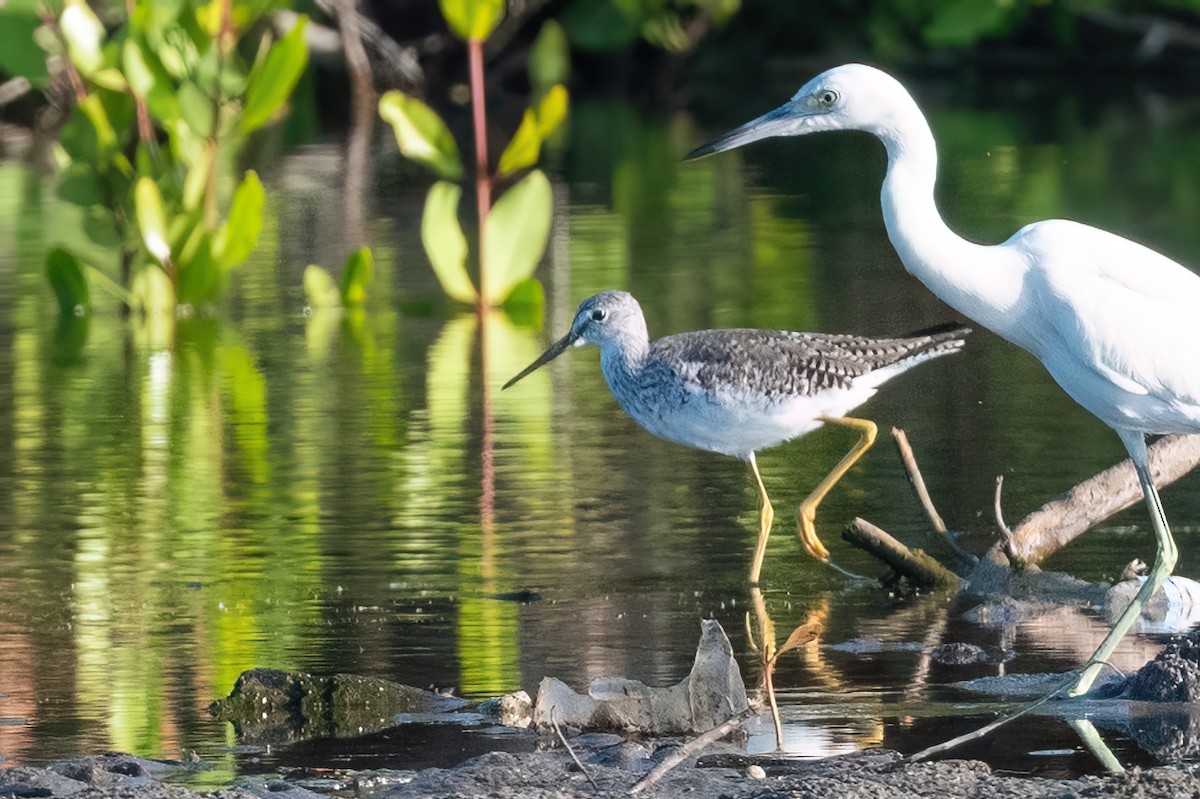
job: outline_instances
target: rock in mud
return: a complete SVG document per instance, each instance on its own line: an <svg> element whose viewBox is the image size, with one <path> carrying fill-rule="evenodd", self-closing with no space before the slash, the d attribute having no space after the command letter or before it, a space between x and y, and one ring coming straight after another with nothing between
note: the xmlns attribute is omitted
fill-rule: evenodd
<svg viewBox="0 0 1200 799"><path fill-rule="evenodd" d="M688 677L674 686L654 687L622 677L604 677L593 680L586 695L578 693L557 678L547 677L541 681L534 711L534 724L543 728L559 725L585 730L636 732L651 735L673 735L705 732L748 708L745 688L728 639L717 620L702 620L702 633L693 667Z"/></svg>
<svg viewBox="0 0 1200 799"><path fill-rule="evenodd" d="M277 744L322 737L347 737L364 735L394 726L397 715L447 712L466 706L465 701L381 679L347 674L324 676L270 669L254 669L241 673L230 696L211 704L210 711L216 718L233 723L241 742L249 744Z"/></svg>
<svg viewBox="0 0 1200 799"><path fill-rule="evenodd" d="M1126 681L1122 694L1123 698L1145 701L1200 703L1200 632L1194 632L1189 635L1169 643L1155 659L1138 670Z"/></svg>

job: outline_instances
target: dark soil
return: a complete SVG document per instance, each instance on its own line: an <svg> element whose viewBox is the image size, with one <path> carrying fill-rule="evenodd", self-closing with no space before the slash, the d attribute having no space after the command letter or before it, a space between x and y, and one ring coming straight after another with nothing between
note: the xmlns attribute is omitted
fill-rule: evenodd
<svg viewBox="0 0 1200 799"><path fill-rule="evenodd" d="M314 799L322 793L371 799L413 799L438 796L452 799L564 799L625 796L639 779L640 752L616 753L602 749L582 752L588 776L581 773L564 750L526 754L490 753L451 769L350 773L309 780L298 774L288 779L259 777L219 791L200 793L161 780L174 779L200 764L167 764L119 755L57 763L45 768L18 767L0 770L0 796L93 799L100 796L127 799L194 799L201 796L223 799ZM1200 780L1188 770L1167 767L1132 771L1125 775L1061 780L1016 777L998 774L979 761L952 760L928 763L908 763L894 753L878 751L806 763L735 757L727 753L701 757L699 766L686 762L640 795L654 798L729 799L783 797L810 799L891 799L898 797L1021 799L1104 797L1148 799L1200 799ZM750 777L748 764L756 760L766 773L758 779Z"/></svg>

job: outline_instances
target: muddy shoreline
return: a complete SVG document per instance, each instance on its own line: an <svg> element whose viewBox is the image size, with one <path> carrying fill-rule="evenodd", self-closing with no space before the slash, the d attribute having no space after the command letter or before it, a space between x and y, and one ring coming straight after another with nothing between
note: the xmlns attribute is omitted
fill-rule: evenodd
<svg viewBox="0 0 1200 799"><path fill-rule="evenodd" d="M1096 727L1126 733L1163 765L1100 776L1057 779L1007 774L979 760L949 758L918 763L879 748L816 761L748 754L736 736L693 750L694 733L631 736L627 733L649 706L672 717L679 711L664 700L689 695L688 707L718 709L724 718L739 721L752 712L728 703L729 695L746 695L732 667L727 640L715 622L701 639L695 670L681 685L652 690L632 681L607 679L589 689L594 696L603 688L615 697L599 702L545 679L536 704L567 709L583 705L592 730L542 723L527 696L517 709L498 701L468 708L462 700L370 678L253 670L243 674L230 698L214 704L215 714L230 713L241 745L293 752L292 767L272 773L241 776L220 789L193 790L186 785L207 785L201 773L210 768L198 758L182 762L150 760L119 753L63 761L40 767L18 765L0 769L0 799L122 797L126 799L318 799L333 796L355 799L486 799L567 799L602 796L625 796L682 750L688 756L637 795L702 799L881 797L1044 799L1060 797L1200 798L1200 633L1175 640L1139 672L1111 682L1094 696L1044 705L1037 711L1073 721L1083 743L1114 770L1121 767L1111 755L1105 761L1101 736L1085 734ZM372 725L418 731L449 724L504 729L527 740L532 752L489 751L450 768L344 770L304 759L302 742L366 734ZM963 686L977 694L1045 696L1064 675L981 678ZM626 734L594 730L598 721L612 723ZM662 715L652 716L647 729L662 725ZM721 677L715 682L699 679L708 673Z"/></svg>
<svg viewBox="0 0 1200 799"><path fill-rule="evenodd" d="M418 771L309 772L243 777L227 788L199 793L177 783L204 766L203 762L169 763L119 755L63 761L43 768L19 767L0 769L0 796L87 799L102 796L130 799L314 799L330 795L363 799L415 799L434 796L462 799L569 799L603 796L626 796L641 777L643 755L638 744L611 743L598 747L580 746L585 776L564 749L524 754L489 753L453 768ZM740 799L772 797L838 798L851 797L904 797L1046 799L1053 797L1124 797L1146 799L1200 797L1200 781L1191 768L1171 767L1132 770L1126 774L1065 780L1010 776L995 772L982 762L965 760L914 763L883 750L805 762L739 755L729 745L719 744L696 761L676 767L662 781L639 794L646 797L691 797L695 799Z"/></svg>

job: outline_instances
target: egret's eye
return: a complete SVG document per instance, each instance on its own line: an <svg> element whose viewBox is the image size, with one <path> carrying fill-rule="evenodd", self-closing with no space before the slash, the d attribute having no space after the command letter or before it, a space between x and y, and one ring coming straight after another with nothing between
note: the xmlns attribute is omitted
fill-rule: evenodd
<svg viewBox="0 0 1200 799"><path fill-rule="evenodd" d="M838 100L839 96L837 92L830 89L819 92L818 99L821 105L826 106L831 106Z"/></svg>
<svg viewBox="0 0 1200 799"><path fill-rule="evenodd" d="M606 316L606 310L597 308L591 312L590 318L594 321L599 322L604 320Z"/></svg>

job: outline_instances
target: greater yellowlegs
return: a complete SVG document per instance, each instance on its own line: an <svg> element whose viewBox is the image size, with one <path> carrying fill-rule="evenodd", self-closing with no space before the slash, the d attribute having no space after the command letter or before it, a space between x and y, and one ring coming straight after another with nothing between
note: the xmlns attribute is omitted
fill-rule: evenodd
<svg viewBox="0 0 1200 799"><path fill-rule="evenodd" d="M1157 537L1156 561L1144 584L1080 674L1069 693L1085 694L1141 610L1172 570L1178 555L1149 467L1145 435L1200 432L1200 276L1168 258L1133 241L1093 227L1060 219L1027 224L1001 245L979 245L959 237L944 222L935 204L936 145L928 124L913 98L895 78L873 67L853 63L826 71L805 85L784 105L691 152L690 158L723 151L765 138L834 130L860 130L874 134L884 145L889 159L881 196L887 232L906 269L950 306L1036 356L1069 395L1117 433L1133 462Z"/></svg>
<svg viewBox="0 0 1200 799"><path fill-rule="evenodd" d="M948 326L905 337L884 338L748 329L709 330L671 335L650 342L643 313L636 299L624 291L604 291L581 303L568 333L503 387L511 386L570 347L591 343L599 346L601 366L606 382L623 409L647 431L666 440L748 461L755 480L759 502L759 534L749 581L757 584L774 513L756 463L756 451L796 438L827 423L847 426L860 433L856 444L802 503L797 511L798 533L807 553L827 563L830 555L815 533L816 507L831 488L873 443L878 429L872 421L844 416L872 396L883 383L918 363L961 349L967 328Z"/></svg>

